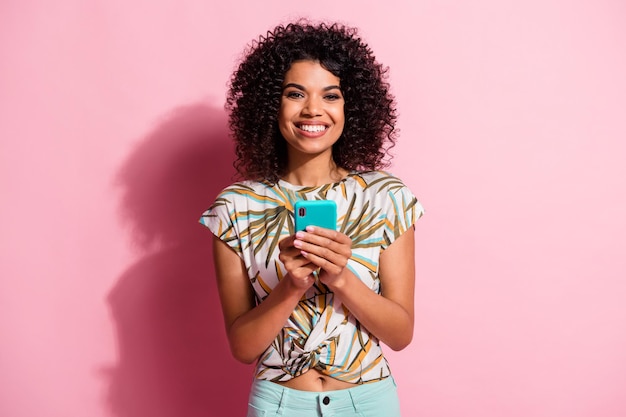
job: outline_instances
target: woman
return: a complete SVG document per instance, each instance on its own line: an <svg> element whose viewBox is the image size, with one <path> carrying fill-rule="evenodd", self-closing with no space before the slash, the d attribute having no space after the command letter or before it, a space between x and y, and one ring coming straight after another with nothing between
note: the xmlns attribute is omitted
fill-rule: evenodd
<svg viewBox="0 0 626 417"><path fill-rule="evenodd" d="M402 181L381 170L388 150L395 143L395 104L386 82L386 69L377 63L369 47L358 37L356 30L339 25L313 24L302 22L277 27L252 45L232 77L227 102L230 126L236 142L236 167L245 180L227 187L200 219L214 234L214 256L218 286L230 348L235 358L246 363L257 362L248 409L248 416L399 416L397 390L379 343L398 351L412 341L414 301L414 221L422 215L422 208ZM292 207L297 200L334 199L338 209L337 230L314 227L295 232Z"/></svg>

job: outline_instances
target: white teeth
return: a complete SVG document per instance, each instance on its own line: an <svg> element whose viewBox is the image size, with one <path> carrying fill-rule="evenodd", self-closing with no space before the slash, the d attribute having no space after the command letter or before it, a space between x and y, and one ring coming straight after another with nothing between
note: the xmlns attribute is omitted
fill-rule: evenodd
<svg viewBox="0 0 626 417"><path fill-rule="evenodd" d="M320 132L325 130L326 128L326 126L322 125L300 125L300 129L301 129L308 132Z"/></svg>

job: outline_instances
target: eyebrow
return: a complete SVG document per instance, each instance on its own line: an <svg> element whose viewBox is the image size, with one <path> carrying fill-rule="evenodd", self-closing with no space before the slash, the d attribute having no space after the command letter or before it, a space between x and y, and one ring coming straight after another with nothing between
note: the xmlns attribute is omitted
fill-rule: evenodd
<svg viewBox="0 0 626 417"><path fill-rule="evenodd" d="M283 91L288 88L292 87L298 89L302 91L306 91L305 87L299 84L293 83L289 83L283 86ZM341 91L341 87L337 85L331 85L326 87L325 88L324 86L323 91L328 91L332 90L337 89Z"/></svg>

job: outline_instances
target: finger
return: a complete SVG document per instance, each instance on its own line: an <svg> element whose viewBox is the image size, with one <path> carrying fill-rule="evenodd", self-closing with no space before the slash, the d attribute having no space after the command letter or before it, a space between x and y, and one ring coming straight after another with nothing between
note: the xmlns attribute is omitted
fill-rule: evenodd
<svg viewBox="0 0 626 417"><path fill-rule="evenodd" d="M337 268L340 270L346 267L352 253L350 248L344 245L339 245L337 252L328 247L315 245L297 240L295 240L294 245L301 250L302 256L319 267L333 273L337 272Z"/></svg>
<svg viewBox="0 0 626 417"><path fill-rule="evenodd" d="M351 239L346 235L342 233L326 229L316 228L315 233L299 232L297 233L293 242L294 246L300 241L310 243L319 246L328 248L335 252L349 255L352 245Z"/></svg>
<svg viewBox="0 0 626 417"><path fill-rule="evenodd" d="M351 247L351 240L349 244L336 242L326 238L309 234L301 239L295 239L293 243L295 248L308 252L333 261L338 260L341 258L350 258L352 254Z"/></svg>
<svg viewBox="0 0 626 417"><path fill-rule="evenodd" d="M282 251L292 246L293 246L293 242L295 238L295 234L287 237L280 240L278 244L279 250Z"/></svg>
<svg viewBox="0 0 626 417"><path fill-rule="evenodd" d="M310 261L312 265L315 265L315 269L320 268L324 270L330 274L335 275L339 274L344 269L347 264L347 260L336 263L332 262L326 258L317 255L312 253L305 252L304 255L306 259Z"/></svg>
<svg viewBox="0 0 626 417"><path fill-rule="evenodd" d="M305 278L312 275L319 267L313 263L311 262L306 262L308 263L296 269L292 272L292 276L293 275L300 278Z"/></svg>
<svg viewBox="0 0 626 417"><path fill-rule="evenodd" d="M315 283L315 279L311 273L305 275L301 275L296 273L291 273L284 279L290 279L293 283L295 285L300 288L307 289L311 287Z"/></svg>
<svg viewBox="0 0 626 417"><path fill-rule="evenodd" d="M345 234L335 230L323 228L315 226L307 226L306 230L309 234L326 238L332 241L337 242L343 244L351 244L351 239Z"/></svg>
<svg viewBox="0 0 626 417"><path fill-rule="evenodd" d="M288 250L281 252L278 257L287 270L289 272L290 272L306 265L311 262L305 258L300 250L294 247Z"/></svg>

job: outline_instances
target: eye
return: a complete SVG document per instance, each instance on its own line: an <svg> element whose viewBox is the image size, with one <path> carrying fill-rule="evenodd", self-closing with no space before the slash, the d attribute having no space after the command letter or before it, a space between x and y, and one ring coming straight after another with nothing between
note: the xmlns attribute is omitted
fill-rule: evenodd
<svg viewBox="0 0 626 417"><path fill-rule="evenodd" d="M304 96L304 94L302 92L298 91L289 91L284 95L288 98L296 99L301 98L305 97Z"/></svg>
<svg viewBox="0 0 626 417"><path fill-rule="evenodd" d="M325 99L329 101L334 101L339 100L342 98L341 95L333 93L332 94L328 94L324 96Z"/></svg>

